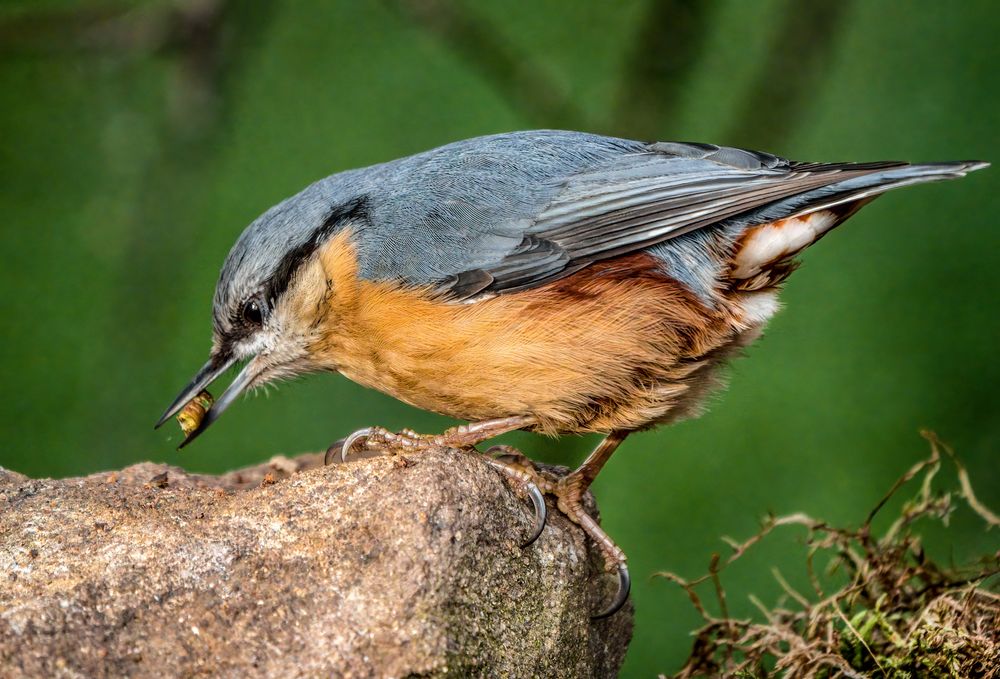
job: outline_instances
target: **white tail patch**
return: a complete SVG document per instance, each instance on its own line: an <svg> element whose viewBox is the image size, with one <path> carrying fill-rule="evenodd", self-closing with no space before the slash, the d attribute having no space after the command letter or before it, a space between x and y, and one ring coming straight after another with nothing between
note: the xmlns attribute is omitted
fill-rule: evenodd
<svg viewBox="0 0 1000 679"><path fill-rule="evenodd" d="M762 327L780 308L777 291L773 290L742 293L735 297L741 312L739 318L740 323L748 328Z"/></svg>
<svg viewBox="0 0 1000 679"><path fill-rule="evenodd" d="M783 219L753 227L744 235L734 259L731 277L738 280L747 279L759 274L775 263L793 256L817 240L840 221L838 215L828 210L824 210L797 217Z"/></svg>

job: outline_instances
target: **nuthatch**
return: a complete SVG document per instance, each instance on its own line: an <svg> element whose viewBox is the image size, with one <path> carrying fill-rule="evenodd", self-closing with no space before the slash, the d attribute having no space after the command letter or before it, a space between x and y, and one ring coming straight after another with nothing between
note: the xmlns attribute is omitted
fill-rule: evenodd
<svg viewBox="0 0 1000 679"><path fill-rule="evenodd" d="M471 139L384 164L329 176L267 211L244 231L225 260L214 296L211 357L159 420L169 419L232 364L247 363L182 446L203 432L246 389L313 370L337 372L417 407L472 423L432 436L367 427L345 440L343 455L357 446L418 450L434 444L470 448L501 433L521 429L552 435L597 432L607 435L581 467L560 479L535 470L523 460L490 463L529 483L541 529L545 513L538 489L556 496L558 508L596 541L619 580L619 590L604 616L623 605L630 589L624 554L583 509L581 496L627 434L695 415L719 379L719 366L756 338L778 307L778 289L796 266L794 257L875 197L900 186L961 177L988 164L974 161L918 164L900 162L814 163L789 161L770 154L698 143L647 143L573 132L529 131Z"/></svg>

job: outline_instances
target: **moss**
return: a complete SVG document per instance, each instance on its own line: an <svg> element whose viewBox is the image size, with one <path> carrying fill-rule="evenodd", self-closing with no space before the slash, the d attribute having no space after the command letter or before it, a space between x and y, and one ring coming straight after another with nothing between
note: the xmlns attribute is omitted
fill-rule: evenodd
<svg viewBox="0 0 1000 679"><path fill-rule="evenodd" d="M714 555L707 574L691 582L671 573L659 574L683 587L704 620L685 666L674 676L678 679L727 676L761 679L769 677L886 677L890 679L949 676L964 677L1000 677L1000 596L987 586L988 578L1000 572L1000 552L985 557L979 566L943 567L933 562L924 552L913 524L925 518L946 523L959 497L991 528L1000 526L1000 518L977 500L967 473L952 451L929 432L924 434L932 449L929 457L905 472L857 529L836 527L802 514L769 518L758 533L742 543L731 543L733 551L726 560ZM741 620L728 616L721 572L778 527L798 525L807 529L805 562L814 591L807 595L794 590L775 570L776 577L786 593L785 601L770 609L753 599L761 613L759 619ZM883 534L874 535L871 522L894 494L919 478L919 489ZM812 564L822 557L830 557L830 571L842 574L841 587L825 592ZM936 490L934 482L946 457L954 463L959 488L946 491ZM704 586L713 588L721 614L711 614L700 595Z"/></svg>

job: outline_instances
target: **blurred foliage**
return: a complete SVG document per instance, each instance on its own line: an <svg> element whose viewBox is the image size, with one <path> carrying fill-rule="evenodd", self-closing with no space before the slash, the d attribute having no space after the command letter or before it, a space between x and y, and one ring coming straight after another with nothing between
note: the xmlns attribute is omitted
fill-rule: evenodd
<svg viewBox="0 0 1000 679"><path fill-rule="evenodd" d="M208 353L211 292L223 257L243 226L269 206L328 173L389 159L477 134L535 127L567 127L648 139L701 140L745 146L815 160L1000 158L997 130L1000 11L995 1L630 1L611 3L409 0L313 3L206 0L83 3L64 0L9 0L0 7L0 176L4 395L0 464L33 475L77 475L150 458L215 472L285 453L314 450L367 423L434 431L448 423L338 378L320 375L238 405L182 456L174 451L178 432L154 432L150 425ZM922 452L916 429L931 426L962 453L987 504L1000 494L998 379L1000 237L996 169L960 181L896 192L874 203L808 254L783 296L787 307L746 360L735 363L731 388L702 419L631 438L596 484L607 528L631 557L638 625L624 674L643 677L680 666L700 619L674 587L647 577L658 570L695 574L721 534L750 534L763 514L801 512L847 523ZM773 600L779 591L767 568L796 557L793 544L773 541L726 571L730 588ZM996 544L975 523L928 536L928 549L960 560ZM594 442L590 439L547 440L519 434L509 440L542 459L571 464ZM752 610L749 601L730 601L734 616Z"/></svg>

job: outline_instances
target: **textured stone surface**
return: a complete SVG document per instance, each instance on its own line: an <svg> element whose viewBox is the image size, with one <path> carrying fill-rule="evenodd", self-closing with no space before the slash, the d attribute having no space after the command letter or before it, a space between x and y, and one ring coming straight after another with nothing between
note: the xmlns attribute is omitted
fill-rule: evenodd
<svg viewBox="0 0 1000 679"><path fill-rule="evenodd" d="M553 510L541 539L526 550L518 547L532 526L532 508L499 475L470 453L442 450L408 458L376 456L322 468L316 456L277 458L268 465L216 477L190 475L177 468L147 463L79 479L35 480L0 469L0 676L19 676L608 676L617 672L631 633L631 607L607 620L593 621L588 616L613 594L614 585L580 531Z"/></svg>

